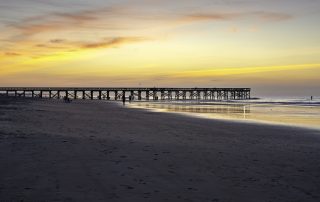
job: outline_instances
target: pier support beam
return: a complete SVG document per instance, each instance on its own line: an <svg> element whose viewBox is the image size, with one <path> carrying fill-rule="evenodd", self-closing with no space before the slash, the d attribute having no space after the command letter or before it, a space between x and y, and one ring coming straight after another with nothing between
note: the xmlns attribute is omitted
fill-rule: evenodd
<svg viewBox="0 0 320 202"><path fill-rule="evenodd" d="M110 94L108 90L107 93L107 100L110 100Z"/></svg>
<svg viewBox="0 0 320 202"><path fill-rule="evenodd" d="M99 90L98 95L98 99L101 100L102 98L102 92L103 91Z"/></svg>

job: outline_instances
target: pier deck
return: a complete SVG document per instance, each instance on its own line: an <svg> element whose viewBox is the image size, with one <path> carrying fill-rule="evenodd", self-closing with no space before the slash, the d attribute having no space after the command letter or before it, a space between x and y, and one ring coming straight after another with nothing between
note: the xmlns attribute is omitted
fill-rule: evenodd
<svg viewBox="0 0 320 202"><path fill-rule="evenodd" d="M151 88L135 87L131 88L115 87L0 87L0 95L4 96L25 97L39 98L60 99L64 98L75 99L90 99L121 100L123 95L127 97L130 96L134 100L231 100L250 99L251 88L155 88L157 87Z"/></svg>

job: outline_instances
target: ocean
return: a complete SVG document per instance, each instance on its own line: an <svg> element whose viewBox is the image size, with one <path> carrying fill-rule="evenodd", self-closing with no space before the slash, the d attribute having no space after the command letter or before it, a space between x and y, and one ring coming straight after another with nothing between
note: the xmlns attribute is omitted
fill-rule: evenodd
<svg viewBox="0 0 320 202"><path fill-rule="evenodd" d="M226 120L241 122L249 122L269 124L284 125L298 127L310 128L320 130L320 97L306 98L278 98L270 98L266 97L257 99L245 100L215 101L209 100L193 101L195 100L183 101L138 101L134 101L127 105L128 107L137 108L143 108L157 112L176 113L202 118Z"/></svg>

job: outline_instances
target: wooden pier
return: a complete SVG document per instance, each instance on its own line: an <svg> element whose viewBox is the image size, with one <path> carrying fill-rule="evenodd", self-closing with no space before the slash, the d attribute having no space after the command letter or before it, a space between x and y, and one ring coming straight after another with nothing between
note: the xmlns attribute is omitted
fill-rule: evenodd
<svg viewBox="0 0 320 202"><path fill-rule="evenodd" d="M35 87L0 87L0 95L4 96L25 97L36 98L63 99L61 98L78 99L121 100L123 95L127 97L130 96L134 100L235 100L250 99L251 88L141 88L143 87L135 88L125 88L117 87L119 88L105 87Z"/></svg>

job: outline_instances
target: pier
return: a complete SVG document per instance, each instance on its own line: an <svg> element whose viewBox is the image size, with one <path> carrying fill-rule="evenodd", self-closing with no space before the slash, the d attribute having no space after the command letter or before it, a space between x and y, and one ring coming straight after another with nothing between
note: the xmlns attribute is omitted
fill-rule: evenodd
<svg viewBox="0 0 320 202"><path fill-rule="evenodd" d="M37 98L60 99L64 98L75 99L88 99L92 100L96 99L103 100L121 100L123 95L127 97L130 96L134 100L237 100L250 99L251 88L155 88L146 88L138 87L140 88L102 87L0 87L0 95L3 96L24 97Z"/></svg>

